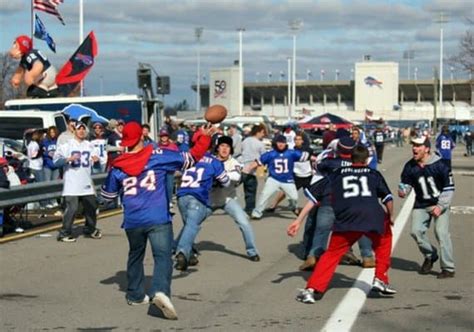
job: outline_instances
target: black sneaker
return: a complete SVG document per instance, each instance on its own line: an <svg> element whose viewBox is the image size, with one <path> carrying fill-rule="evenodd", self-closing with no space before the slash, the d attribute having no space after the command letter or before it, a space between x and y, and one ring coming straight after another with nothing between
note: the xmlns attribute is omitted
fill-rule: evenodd
<svg viewBox="0 0 474 332"><path fill-rule="evenodd" d="M453 271L442 270L442 271L439 275L438 273L437 279L443 279L450 278L454 278L455 274L455 272Z"/></svg>
<svg viewBox="0 0 474 332"><path fill-rule="evenodd" d="M267 208L266 207L265 212L270 213L274 213L276 210L276 208Z"/></svg>
<svg viewBox="0 0 474 332"><path fill-rule="evenodd" d="M100 239L102 238L102 234L100 230L99 229L95 229L92 233L85 233L84 236L87 237L94 239Z"/></svg>
<svg viewBox="0 0 474 332"><path fill-rule="evenodd" d="M179 252L176 257L176 260L175 269L182 271L186 271L188 268L188 263L186 258L184 254L180 252Z"/></svg>
<svg viewBox="0 0 474 332"><path fill-rule="evenodd" d="M250 255L249 260L253 261L254 262L258 262L260 261L260 257L257 253L257 255L251 256Z"/></svg>
<svg viewBox="0 0 474 332"><path fill-rule="evenodd" d="M438 260L438 256L439 255L435 254L430 258L426 258L420 268L419 273L420 274L425 275L429 273L432 269L433 268L433 264Z"/></svg>
<svg viewBox="0 0 474 332"><path fill-rule="evenodd" d="M198 265L199 261L196 254L192 253L194 254L191 254L188 264L190 266L194 266Z"/></svg>

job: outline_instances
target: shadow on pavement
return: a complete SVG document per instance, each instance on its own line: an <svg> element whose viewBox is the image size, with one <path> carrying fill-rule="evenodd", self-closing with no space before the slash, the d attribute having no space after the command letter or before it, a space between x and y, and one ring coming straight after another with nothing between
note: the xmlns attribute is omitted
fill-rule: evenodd
<svg viewBox="0 0 474 332"><path fill-rule="evenodd" d="M249 258L246 255L227 249L224 245L215 243L216 242L208 241L202 241L196 244L196 248L200 251L216 251L225 253L231 255L247 259Z"/></svg>
<svg viewBox="0 0 474 332"><path fill-rule="evenodd" d="M411 271L416 272L420 269L420 265L416 262L408 260L398 257L392 257L391 260L391 269L395 269L405 271Z"/></svg>

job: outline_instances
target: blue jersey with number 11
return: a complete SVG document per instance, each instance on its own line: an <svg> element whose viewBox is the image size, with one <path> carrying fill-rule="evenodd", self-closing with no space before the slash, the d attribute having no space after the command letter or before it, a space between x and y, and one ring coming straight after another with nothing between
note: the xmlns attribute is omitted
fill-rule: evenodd
<svg viewBox="0 0 474 332"><path fill-rule="evenodd" d="M288 149L282 152L274 150L264 153L260 158L260 162L268 167L270 177L280 182L289 183L294 183L294 162L302 162L308 160L309 154L306 152L298 150L290 150Z"/></svg>

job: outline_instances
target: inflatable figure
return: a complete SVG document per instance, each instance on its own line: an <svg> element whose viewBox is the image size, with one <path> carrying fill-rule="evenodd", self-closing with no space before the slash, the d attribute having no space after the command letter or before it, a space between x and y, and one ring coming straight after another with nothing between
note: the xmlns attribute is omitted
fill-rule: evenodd
<svg viewBox="0 0 474 332"><path fill-rule="evenodd" d="M56 77L56 70L42 53L38 50L32 48L32 42L31 38L25 35L21 35L16 38L9 52L11 57L20 61L19 65L12 77L11 83L14 88L18 88L23 80L27 87L27 97L38 98L54 97L58 96L57 86L55 81Z"/></svg>

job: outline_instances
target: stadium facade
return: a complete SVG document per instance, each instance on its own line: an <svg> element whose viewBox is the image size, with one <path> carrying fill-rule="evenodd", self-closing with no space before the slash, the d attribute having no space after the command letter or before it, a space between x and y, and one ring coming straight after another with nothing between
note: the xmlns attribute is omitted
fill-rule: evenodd
<svg viewBox="0 0 474 332"><path fill-rule="evenodd" d="M437 80L399 80L398 63L392 62L376 62L366 61L355 64L354 80L317 81L313 80L297 80L296 85L296 107L292 113L293 117L313 116L329 112L339 115L351 120L363 121L368 111L375 118L382 118L386 120L433 120L435 108L439 119L474 120L474 80L444 80L443 85L443 102L440 108L438 102L439 84ZM288 102L288 83L280 80L275 82L244 82L244 96L243 115L265 115L278 119L288 118L289 107ZM200 88L202 107L206 107L211 104L221 104L226 106L232 115L238 115L238 66L211 70L209 77L210 86L203 84ZM191 87L196 91L196 86Z"/></svg>

